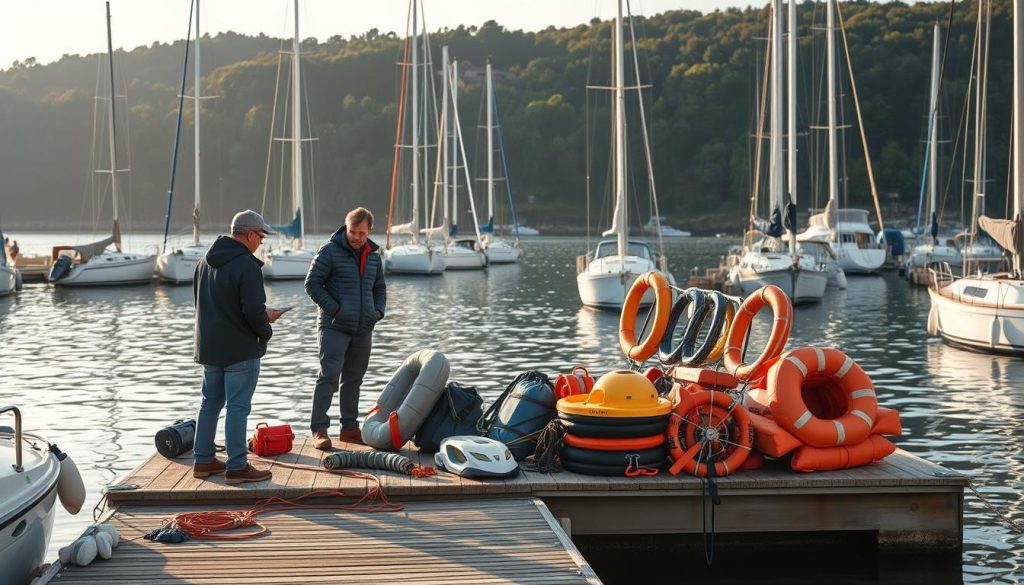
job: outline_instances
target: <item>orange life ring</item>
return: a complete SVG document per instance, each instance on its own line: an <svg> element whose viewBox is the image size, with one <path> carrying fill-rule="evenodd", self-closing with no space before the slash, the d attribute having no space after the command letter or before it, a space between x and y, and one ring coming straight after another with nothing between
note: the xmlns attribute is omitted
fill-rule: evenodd
<svg viewBox="0 0 1024 585"><path fill-rule="evenodd" d="M725 392L706 390L695 384L690 387L696 392L683 394L669 419L666 436L669 453L674 462L669 471L675 476L683 470L701 477L707 476L709 462L714 462L714 471L716 476L726 476L741 468L750 454L753 441L753 429L747 412L742 405Z"/></svg>
<svg viewBox="0 0 1024 585"><path fill-rule="evenodd" d="M553 389L556 400L573 395L590 393L595 381L584 366L574 366L570 374L559 374L556 378Z"/></svg>
<svg viewBox="0 0 1024 585"><path fill-rule="evenodd" d="M643 437L617 438L598 438L578 436L567 432L564 437L565 443L570 446L579 448L602 451L623 451L655 448L662 445L665 441L665 435L659 434Z"/></svg>
<svg viewBox="0 0 1024 585"><path fill-rule="evenodd" d="M792 324L792 303L786 294L780 288L773 285L768 285L756 291L746 298L734 318L729 330L724 356L725 369L741 381L749 381L760 372L765 362L781 354L789 337ZM764 306L769 306L775 315L769 340L760 356L752 362L742 363L741 349L746 335L751 326L754 317Z"/></svg>
<svg viewBox="0 0 1024 585"><path fill-rule="evenodd" d="M666 331L669 317L672 307L672 297L670 285L662 274L654 271L649 271L637 278L633 283L624 301L620 319L619 341L622 352L633 362L644 362L656 353L660 342ZM636 338L635 324L642 298L649 288L655 290L655 313L652 328L647 337L640 343Z"/></svg>
<svg viewBox="0 0 1024 585"><path fill-rule="evenodd" d="M854 360L839 350L832 348L812 348L806 347L793 350L782 355L768 372L767 389L771 397L770 410L777 423L805 443L817 447L831 447L839 445L853 445L865 440L871 433L877 414L877 399L872 381Z"/></svg>

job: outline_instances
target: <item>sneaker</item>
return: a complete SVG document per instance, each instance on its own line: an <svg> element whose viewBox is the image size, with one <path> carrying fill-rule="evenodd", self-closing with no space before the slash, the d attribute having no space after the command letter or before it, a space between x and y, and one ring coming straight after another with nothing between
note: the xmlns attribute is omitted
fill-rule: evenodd
<svg viewBox="0 0 1024 585"><path fill-rule="evenodd" d="M272 473L268 470L255 469L252 465L247 464L246 467L240 470L227 470L226 473L225 483L230 484L236 484L248 482L255 482L267 480L272 477Z"/></svg>
<svg viewBox="0 0 1024 585"><path fill-rule="evenodd" d="M332 449L332 441L326 430L321 429L314 432L312 437L313 445L316 449L326 451Z"/></svg>
<svg viewBox="0 0 1024 585"><path fill-rule="evenodd" d="M193 467L193 477L200 479L206 478L211 475L218 474L225 472L226 466L224 462L215 458L212 462L203 464L195 463Z"/></svg>
<svg viewBox="0 0 1024 585"><path fill-rule="evenodd" d="M362 439L360 428L352 428L354 429L342 430L339 435L340 441L363 445L365 444Z"/></svg>

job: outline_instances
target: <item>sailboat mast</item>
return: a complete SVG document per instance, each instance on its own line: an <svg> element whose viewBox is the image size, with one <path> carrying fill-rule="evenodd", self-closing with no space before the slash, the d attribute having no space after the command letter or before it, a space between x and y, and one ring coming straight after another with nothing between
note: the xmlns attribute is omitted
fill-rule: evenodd
<svg viewBox="0 0 1024 585"><path fill-rule="evenodd" d="M487 183L488 191L488 224L493 226L494 214L494 175L493 160L494 156L493 141L493 84L491 63L488 61L486 65L486 100L487 114L486 118L487 130L487 175L488 179Z"/></svg>
<svg viewBox="0 0 1024 585"><path fill-rule="evenodd" d="M196 30L194 76L194 196L193 223L193 246L199 245L200 233L200 218L199 214L200 206L200 118L201 80L200 57L200 46L201 34L199 26L200 22L200 0L195 0L196 14Z"/></svg>
<svg viewBox="0 0 1024 585"><path fill-rule="evenodd" d="M458 171L460 159L458 155L459 151L460 138L455 131L457 126L453 125L452 156L453 169L452 186L452 211L453 225L458 225ZM453 122L457 117L458 81L458 59L452 61L452 80L451 93L453 116Z"/></svg>
<svg viewBox="0 0 1024 585"><path fill-rule="evenodd" d="M838 204L837 198L838 190L837 148L836 99L835 90L836 80L835 13L834 0L827 0L826 33L827 84L828 150L828 178L829 200L832 204L832 213L835 214L835 208ZM834 230L836 228L834 216L827 219Z"/></svg>
<svg viewBox="0 0 1024 585"><path fill-rule="evenodd" d="M112 235L116 249L120 252L120 234L118 208L119 204L119 196L117 176L118 169L116 152L115 109L115 102L116 98L114 72L112 41L110 4L106 1L108 58L110 81L109 120L108 118L109 148L111 167L112 212L113 224Z"/></svg>
<svg viewBox="0 0 1024 585"><path fill-rule="evenodd" d="M986 130L987 84L989 28L991 5L985 0L980 0L979 5L977 28L978 39L976 60L978 68L975 80L976 95L975 106L975 124L974 193L972 209L971 231L974 231L979 215L984 214L984 205L986 173L985 163L986 151Z"/></svg>
<svg viewBox="0 0 1024 585"><path fill-rule="evenodd" d="M302 161L301 148L302 144L301 127L301 63L299 28L299 0L294 0L294 18L292 96L292 135L293 139L292 158L293 208L295 216L299 218L299 224L300 230L298 239L292 244L294 248L299 249L303 248L305 222L302 216L303 189L302 180Z"/></svg>
<svg viewBox="0 0 1024 585"><path fill-rule="evenodd" d="M617 235L618 253L622 269L624 271L624 260L628 247L628 213L626 201L625 134L624 90L624 58L623 35L622 1L617 2L617 10L615 24L615 39L614 80L615 124L614 128L615 184L615 194L618 230Z"/></svg>
<svg viewBox="0 0 1024 585"><path fill-rule="evenodd" d="M781 71L782 59L781 52L781 33L782 27L781 0L772 0L771 8L773 21L770 42L771 66L770 85L771 98L770 123L770 157L769 180L770 206L773 212L777 210L781 211L782 203L782 94Z"/></svg>
<svg viewBox="0 0 1024 585"><path fill-rule="evenodd" d="M788 7L788 21L787 56L788 60L787 67L787 111L788 169L788 192L791 202L795 205L797 196L797 145L796 122L796 107L797 97L796 93L797 33L796 0L789 0ZM796 225L790 229L789 240L790 252L795 254L797 245L796 238Z"/></svg>
<svg viewBox="0 0 1024 585"><path fill-rule="evenodd" d="M940 56L940 28L936 22L933 33L933 46L929 109L929 128L928 132L929 138L928 184L930 219L929 224L930 230L935 231L937 222L937 188L938 142L937 138L938 128L937 122L938 114L938 91ZM933 237L933 244L937 244L937 238Z"/></svg>
<svg viewBox="0 0 1024 585"><path fill-rule="evenodd" d="M1024 0L1014 0L1013 15L1013 44L1014 58L1012 138L1013 150L1013 180L1014 212L1013 219L1017 221L1019 230L1022 216L1024 212L1024 149L1021 144L1024 139ZM1022 274L1022 256L1024 250L1018 249L1013 252L1014 272L1019 279Z"/></svg>
<svg viewBox="0 0 1024 585"><path fill-rule="evenodd" d="M450 222L449 210L448 170L449 160L448 151L449 129L452 125L448 111L450 70L448 47L446 44L442 49L443 80L442 85L442 103L441 116L443 125L440 143L440 150L442 159L441 174L441 186L443 217L442 224L445 230L444 239L447 241Z"/></svg>
<svg viewBox="0 0 1024 585"><path fill-rule="evenodd" d="M411 101L412 105L412 199L413 203L412 212L412 239L415 244L418 240L418 204L420 187L419 182L419 155L419 129L418 46L418 10L416 0L412 0L412 57L411 61L412 75Z"/></svg>

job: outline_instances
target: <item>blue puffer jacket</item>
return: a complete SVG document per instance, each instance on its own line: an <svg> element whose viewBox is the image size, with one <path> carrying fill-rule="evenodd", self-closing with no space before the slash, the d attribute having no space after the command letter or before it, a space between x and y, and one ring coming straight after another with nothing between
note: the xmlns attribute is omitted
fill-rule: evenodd
<svg viewBox="0 0 1024 585"><path fill-rule="evenodd" d="M317 251L305 280L305 290L318 307L318 327L335 329L353 335L362 334L372 330L378 320L384 317L386 303L386 286L383 273L383 264L378 245L369 240L363 250L358 251L351 248L347 239L344 225ZM365 267L360 272L360 261L365 253Z"/></svg>

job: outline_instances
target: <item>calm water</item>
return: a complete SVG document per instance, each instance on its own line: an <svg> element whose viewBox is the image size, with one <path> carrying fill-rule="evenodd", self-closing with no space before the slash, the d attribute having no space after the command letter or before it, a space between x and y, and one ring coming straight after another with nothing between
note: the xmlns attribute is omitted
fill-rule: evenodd
<svg viewBox="0 0 1024 585"><path fill-rule="evenodd" d="M194 415L198 405L199 372L192 360L192 288L155 285L113 289L69 290L30 284L21 294L0 299L0 402L21 405L28 429L47 437L74 456L90 490L86 508L76 518L59 509L50 554L77 536L88 523L101 489L153 453L153 432L177 418ZM1003 513L1023 520L1024 453L1024 360L971 353L949 347L926 335L924 325L929 304L927 293L891 275L850 279L847 291L831 290L823 304L798 309L790 345L831 345L846 350L873 376L881 403L900 410L906 434L894 440L898 446L972 477L980 492ZM585 249L584 239L531 238L524 241L525 259L519 265L497 266L484 273L450 273L436 278L390 277L388 318L378 326L373 356L363 392L362 411L370 409L376 394L407 355L421 348L438 348L451 359L452 378L478 387L491 398L520 370L537 369L554 374L580 362L598 373L623 365L617 342L617 316L581 308L575 286L574 257ZM263 368L249 423L277 419L304 431L317 368L314 306L303 292L301 281L267 284L269 305L297 307L278 323ZM966 497L963 572L964 581L1009 583L1024 580L1023 537L1008 530L973 494ZM711 266L733 241L696 238L668 244L667 252L677 278L684 281L687 268ZM54 237L38 234L18 237L23 253L46 252ZM140 250L156 238L136 239Z"/></svg>

